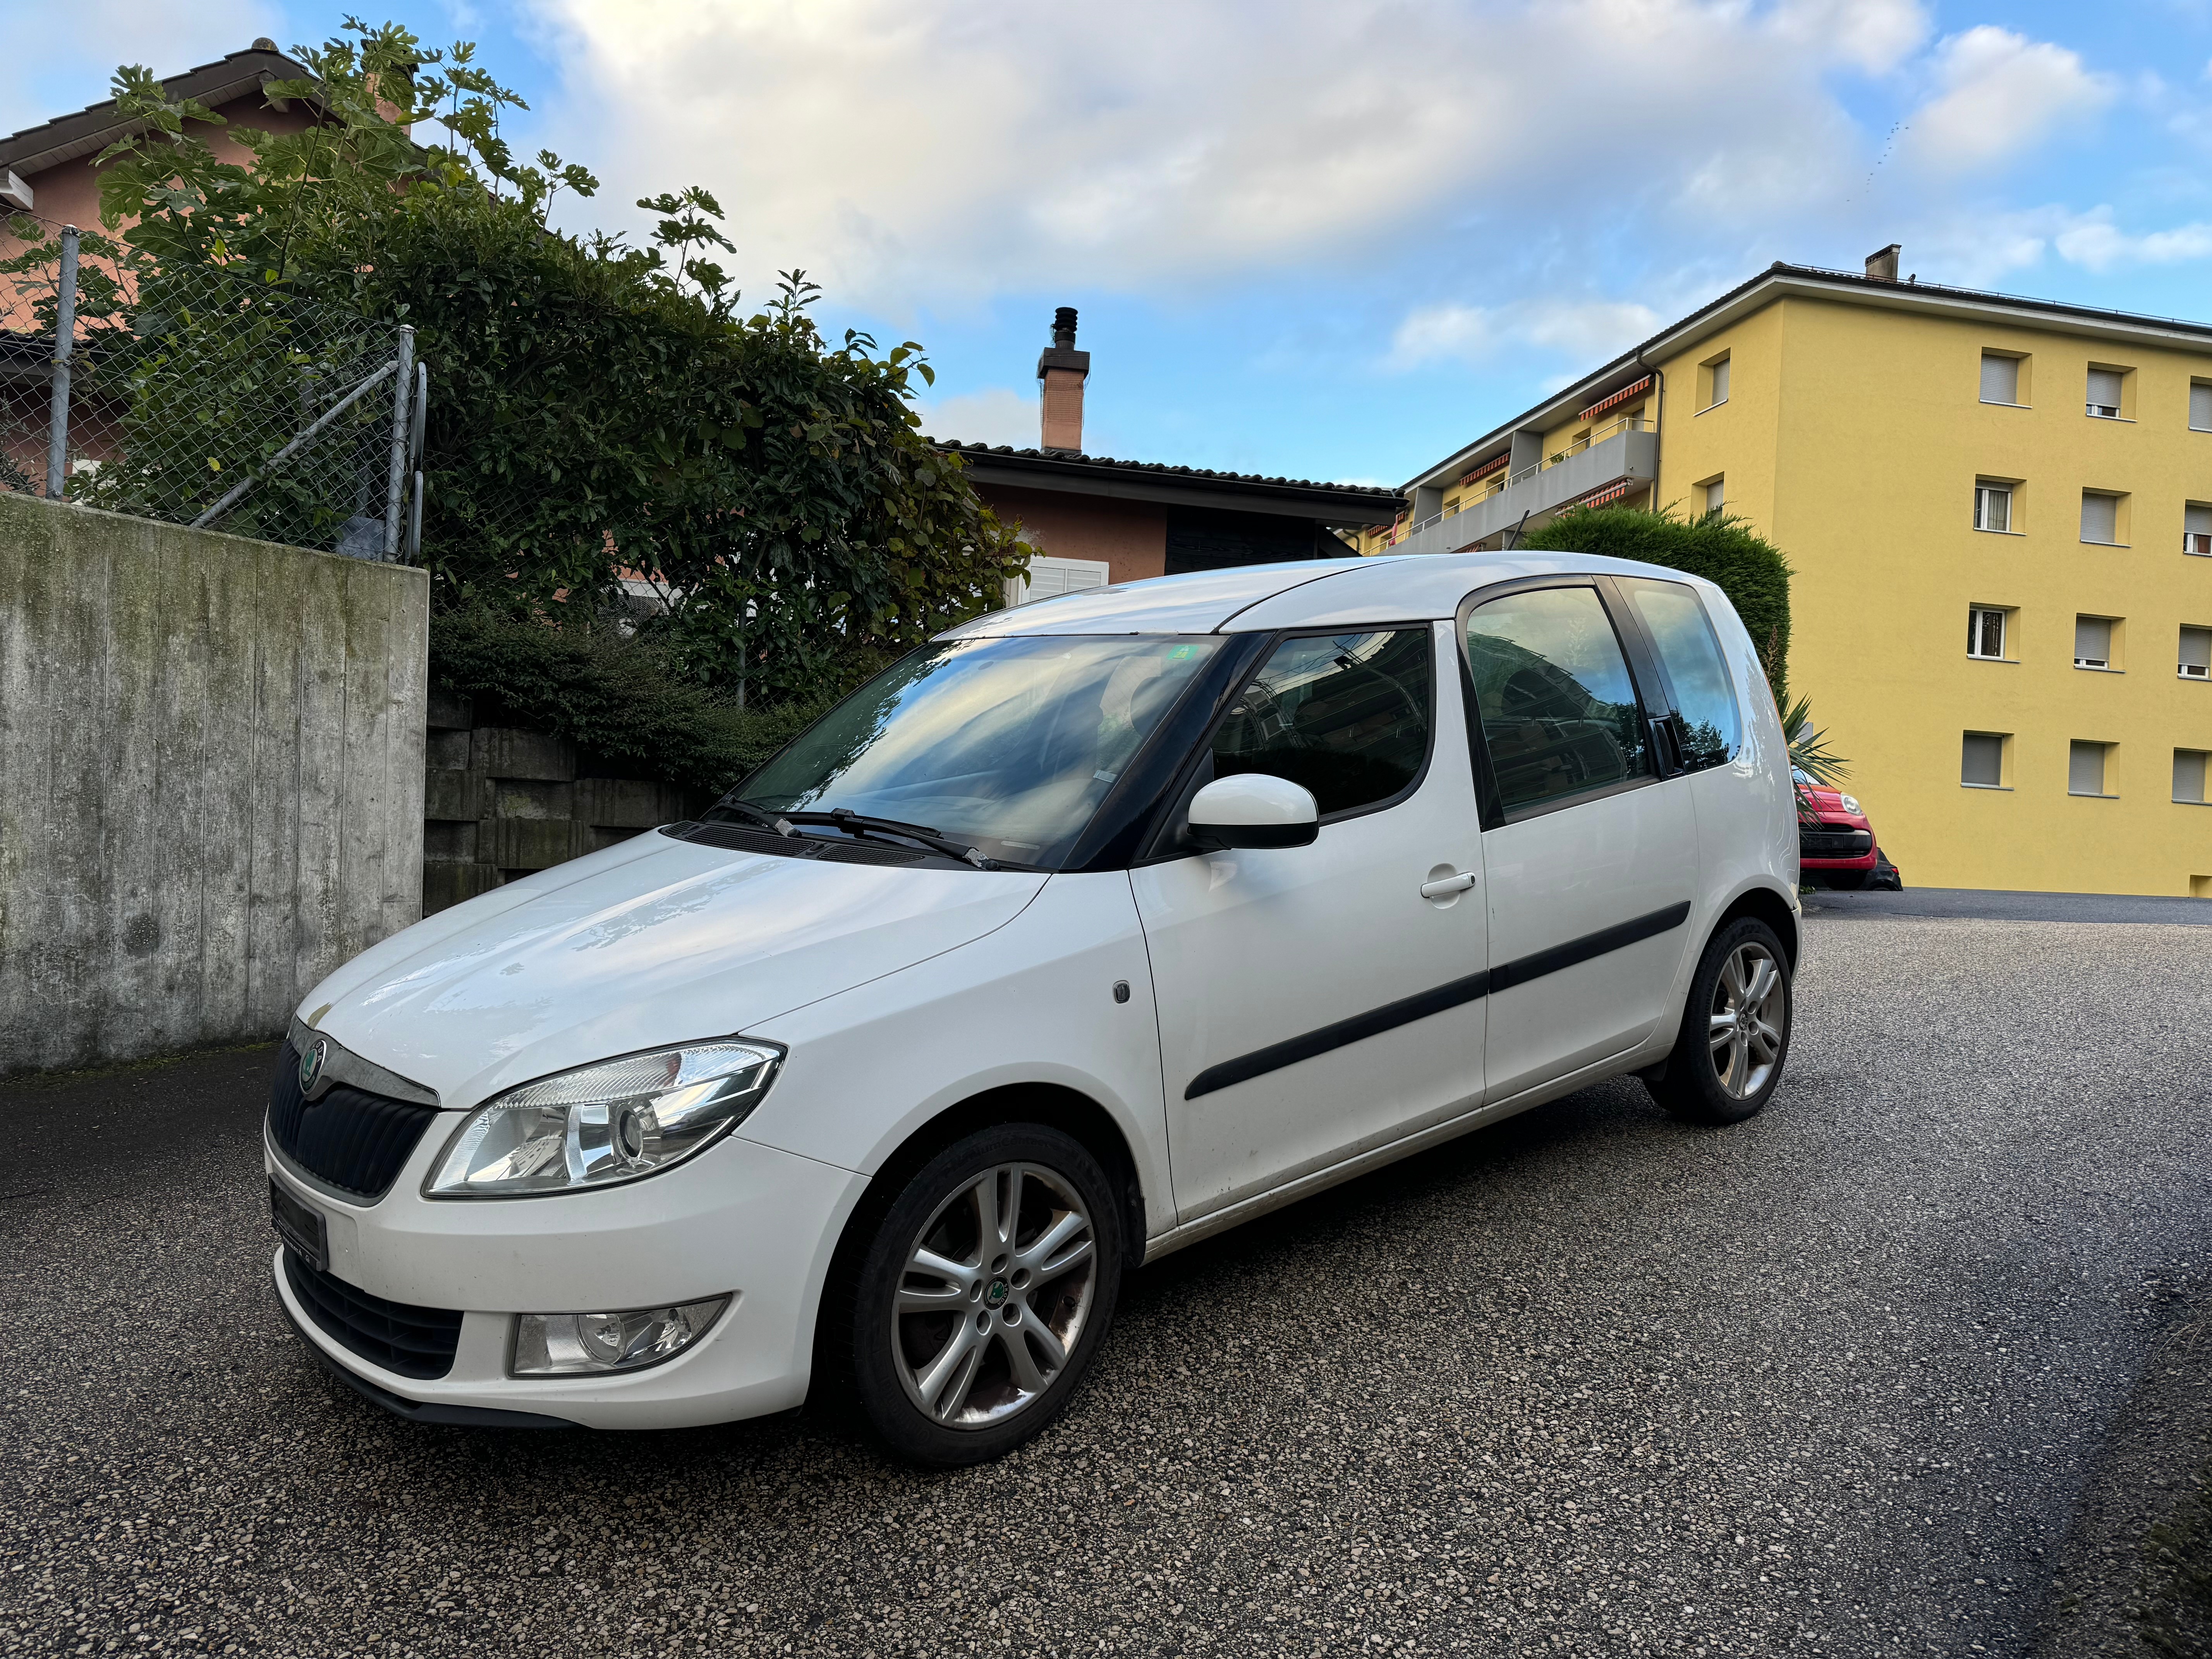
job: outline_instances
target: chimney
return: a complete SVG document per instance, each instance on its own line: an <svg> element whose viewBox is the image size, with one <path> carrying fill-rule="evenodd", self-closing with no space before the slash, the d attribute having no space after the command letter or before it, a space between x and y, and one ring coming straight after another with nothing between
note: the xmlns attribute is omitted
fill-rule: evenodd
<svg viewBox="0 0 2212 1659"><path fill-rule="evenodd" d="M1042 396L1042 447L1046 452L1082 453L1084 394L1091 354L1074 349L1078 313L1073 307L1057 307L1052 328L1052 344L1041 354L1036 368Z"/></svg>
<svg viewBox="0 0 2212 1659"><path fill-rule="evenodd" d="M1898 280L1900 245L1892 244L1868 256L1865 261L1865 276L1869 279L1894 283Z"/></svg>

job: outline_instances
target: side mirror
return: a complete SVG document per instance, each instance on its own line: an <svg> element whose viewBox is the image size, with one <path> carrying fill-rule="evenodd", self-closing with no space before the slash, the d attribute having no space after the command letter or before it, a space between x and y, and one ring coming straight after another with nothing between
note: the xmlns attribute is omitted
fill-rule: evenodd
<svg viewBox="0 0 2212 1659"><path fill-rule="evenodd" d="M1315 797L1301 786L1269 774L1249 773L1218 779L1200 789L1191 800L1188 822L1191 836L1202 846L1228 848L1279 848L1310 845L1318 837L1318 811Z"/></svg>

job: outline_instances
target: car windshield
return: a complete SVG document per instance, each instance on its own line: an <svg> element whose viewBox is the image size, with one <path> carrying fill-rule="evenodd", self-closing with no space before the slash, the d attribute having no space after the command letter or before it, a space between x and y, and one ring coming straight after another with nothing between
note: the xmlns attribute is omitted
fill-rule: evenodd
<svg viewBox="0 0 2212 1659"><path fill-rule="evenodd" d="M908 656L860 689L743 783L731 798L775 813L841 810L927 826L1004 862L1058 869L1118 777L1184 688L1222 644L1218 636L1125 635L987 638L937 643Z"/></svg>

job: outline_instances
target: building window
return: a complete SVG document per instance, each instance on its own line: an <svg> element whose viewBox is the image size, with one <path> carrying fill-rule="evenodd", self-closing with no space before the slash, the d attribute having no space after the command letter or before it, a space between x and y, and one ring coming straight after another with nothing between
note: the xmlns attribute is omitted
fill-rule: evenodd
<svg viewBox="0 0 2212 1659"><path fill-rule="evenodd" d="M1725 403L1729 397L1730 359L1729 356L1723 355L1700 368L1701 388L1705 393L1701 404L1701 410Z"/></svg>
<svg viewBox="0 0 2212 1659"><path fill-rule="evenodd" d="M2173 751L2172 780L2172 800L2186 804L2207 804L2204 792L2207 756L2205 751L2178 749Z"/></svg>
<svg viewBox="0 0 2212 1659"><path fill-rule="evenodd" d="M2076 620L2074 664L2077 669L2108 670L2112 666L2112 657L2113 622L2108 618L2079 616Z"/></svg>
<svg viewBox="0 0 2212 1659"><path fill-rule="evenodd" d="M2018 406L2020 403L2020 376L2021 360L2018 356L1984 351L1981 362L1980 400L1984 403Z"/></svg>
<svg viewBox="0 0 2212 1659"><path fill-rule="evenodd" d="M2185 506L2185 524L2184 550L2185 554L2201 556L2212 556L2212 506L2191 503Z"/></svg>
<svg viewBox="0 0 2212 1659"><path fill-rule="evenodd" d="M2180 629L2178 658L2178 673L2180 678L2202 681L2212 680L2212 629L2185 626Z"/></svg>
<svg viewBox="0 0 2212 1659"><path fill-rule="evenodd" d="M2081 521L2081 540L2086 544L2120 545L2119 515L2121 496L2111 494L2085 490L2082 498Z"/></svg>
<svg viewBox="0 0 2212 1659"><path fill-rule="evenodd" d="M2009 532L2012 524L2013 490L2009 485L1978 483L1975 488L1973 526L1976 530L1999 532Z"/></svg>
<svg viewBox="0 0 2212 1659"><path fill-rule="evenodd" d="M1703 512L1709 514L1722 513L1725 506L1725 477L1717 477L1699 486Z"/></svg>
<svg viewBox="0 0 2212 1659"><path fill-rule="evenodd" d="M2126 370L2115 368L2093 367L2087 370L2087 415L2095 418L2121 419Z"/></svg>
<svg viewBox="0 0 2212 1659"><path fill-rule="evenodd" d="M2005 735L1968 732L1963 737L1961 784L1966 787L2002 788L2006 739Z"/></svg>
<svg viewBox="0 0 2212 1659"><path fill-rule="evenodd" d="M2002 608L1971 607L1967 652L1969 657L2002 660L2006 655L2007 612Z"/></svg>
<svg viewBox="0 0 2212 1659"><path fill-rule="evenodd" d="M2190 389L2190 426L2192 430L2212 431L2212 382L2192 381Z"/></svg>
<svg viewBox="0 0 2212 1659"><path fill-rule="evenodd" d="M2069 745L2069 793L2074 795L2109 798L2106 785L2110 744L2100 742L2074 740Z"/></svg>

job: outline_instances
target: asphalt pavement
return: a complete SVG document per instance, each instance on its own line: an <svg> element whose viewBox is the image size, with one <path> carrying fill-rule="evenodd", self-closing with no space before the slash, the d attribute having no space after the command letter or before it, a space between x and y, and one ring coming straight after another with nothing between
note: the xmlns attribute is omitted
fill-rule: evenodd
<svg viewBox="0 0 2212 1659"><path fill-rule="evenodd" d="M0 1090L11 1156L0 1182L0 1652L871 1654L2081 1655L2124 1638L2124 1587L2150 1478L2112 1449L2153 1392L2169 1430L2205 1384L2172 1358L2212 1280L2203 935L2190 927L1815 915L1812 916L1789 1078L1762 1118L1717 1132L1671 1123L1629 1082L1594 1089L1170 1258L1136 1276L1100 1365L1066 1419L1013 1459L972 1472L923 1474L889 1463L835 1423L799 1419L638 1437L457 1431L397 1422L318 1373L276 1311L257 1138L268 1050Z"/></svg>

